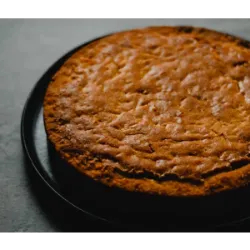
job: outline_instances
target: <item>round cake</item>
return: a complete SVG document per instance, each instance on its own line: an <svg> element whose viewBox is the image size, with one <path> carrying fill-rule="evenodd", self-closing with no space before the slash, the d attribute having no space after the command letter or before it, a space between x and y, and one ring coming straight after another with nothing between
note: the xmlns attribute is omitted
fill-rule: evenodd
<svg viewBox="0 0 250 250"><path fill-rule="evenodd" d="M250 182L250 43L237 37L202 28L184 27L151 27L116 33L90 43L80 49L68 59L51 80L44 99L44 120L48 138L62 158L84 175L108 186L119 188L127 191L172 196L204 196L245 186Z"/></svg>

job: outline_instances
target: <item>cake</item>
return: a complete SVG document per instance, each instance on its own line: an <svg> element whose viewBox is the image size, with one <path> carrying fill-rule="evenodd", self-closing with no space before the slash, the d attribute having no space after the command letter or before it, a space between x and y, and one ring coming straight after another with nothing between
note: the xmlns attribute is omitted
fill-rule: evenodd
<svg viewBox="0 0 250 250"><path fill-rule="evenodd" d="M68 59L53 77L47 89L44 101L44 120L48 139L62 159L77 170L81 174L107 186L128 191L164 196L186 197L205 196L230 190L234 190L247 185L250 181L250 43L240 38L203 28L185 27L150 27L146 28L120 32L101 38L82 47Z"/></svg>

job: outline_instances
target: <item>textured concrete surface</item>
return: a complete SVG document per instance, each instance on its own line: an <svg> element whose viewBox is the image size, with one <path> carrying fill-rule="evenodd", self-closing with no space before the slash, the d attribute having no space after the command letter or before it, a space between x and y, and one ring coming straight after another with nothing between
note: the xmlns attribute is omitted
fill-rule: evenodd
<svg viewBox="0 0 250 250"><path fill-rule="evenodd" d="M160 19L152 20L137 19L101 20L97 19L95 20L0 20L0 231L45 231L49 232L58 231L72 231L77 230L74 225L71 219L66 220L64 216L64 209L62 205L49 207L49 204L53 204L55 198L45 195L45 188L41 186L37 188L32 183L34 176L29 174L27 170L28 166L24 159L20 138L20 122L22 109L28 94L38 79L51 64L66 52L78 45L93 38L112 32L132 28L153 25L191 25L207 27L234 34L246 38L250 40L250 20L202 20ZM91 223L87 223L79 230L92 231L102 231L101 227L96 227ZM60 211L62 217L55 218Z"/></svg>

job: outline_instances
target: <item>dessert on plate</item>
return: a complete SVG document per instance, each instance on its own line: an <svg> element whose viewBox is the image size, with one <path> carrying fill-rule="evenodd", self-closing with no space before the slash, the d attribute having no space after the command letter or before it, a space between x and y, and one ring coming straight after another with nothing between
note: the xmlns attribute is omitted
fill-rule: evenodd
<svg viewBox="0 0 250 250"><path fill-rule="evenodd" d="M90 43L80 49L68 59L51 80L44 99L44 116L45 126L49 141L64 160L84 175L111 187L117 187L128 191L171 196L204 196L245 186L250 182L250 43L237 37L202 28L184 27L150 27L146 28L116 33Z"/></svg>

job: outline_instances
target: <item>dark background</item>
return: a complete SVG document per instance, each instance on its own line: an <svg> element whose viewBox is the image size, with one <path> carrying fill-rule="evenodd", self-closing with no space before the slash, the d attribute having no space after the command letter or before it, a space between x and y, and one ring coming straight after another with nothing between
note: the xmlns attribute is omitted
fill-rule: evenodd
<svg viewBox="0 0 250 250"><path fill-rule="evenodd" d="M80 44L97 37L116 31L138 27L157 25L190 25L206 27L237 35L250 40L250 20L214 19L207 20L195 19L113 19L51 20L6 20L0 19L0 26L0 231L44 231L48 232L59 231L90 231L117 230L84 219L80 221L78 215L72 215L69 209L53 195L32 171L24 157L20 137L20 123L23 106L30 91L34 85L47 68L65 53ZM238 226L232 230L250 230L250 225L246 224Z"/></svg>

